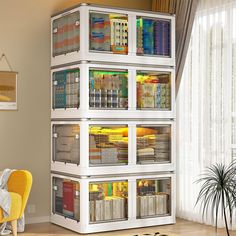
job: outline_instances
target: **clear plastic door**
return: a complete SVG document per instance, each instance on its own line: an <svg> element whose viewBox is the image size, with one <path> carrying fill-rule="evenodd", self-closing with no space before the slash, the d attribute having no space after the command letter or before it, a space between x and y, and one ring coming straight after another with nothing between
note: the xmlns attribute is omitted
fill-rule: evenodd
<svg viewBox="0 0 236 236"><path fill-rule="evenodd" d="M53 125L53 160L56 161L68 163L73 163L79 165L80 161L80 125L64 124L62 125Z"/></svg>
<svg viewBox="0 0 236 236"><path fill-rule="evenodd" d="M69 179L65 179L61 178L53 177L53 213L56 214L62 215L66 217L74 219L78 221L80 220L80 186L79 182L73 181Z"/></svg>
<svg viewBox="0 0 236 236"><path fill-rule="evenodd" d="M115 221L126 220L128 217L128 181L111 181L107 182L98 182L90 183L89 188L89 199L90 223L100 223L110 221Z"/></svg>
<svg viewBox="0 0 236 236"><path fill-rule="evenodd" d="M144 218L162 216L170 215L171 209L171 179L169 178L165 178L161 179L141 179L137 180L137 218Z"/></svg>
<svg viewBox="0 0 236 236"><path fill-rule="evenodd" d="M137 151L137 163L140 164L163 163L167 163L171 162L171 126L169 125L141 125L136 127L136 131Z"/></svg>
<svg viewBox="0 0 236 236"><path fill-rule="evenodd" d="M95 166L118 165L128 165L128 125L104 125L100 126L96 125L91 125L89 129L89 158L90 166Z"/></svg>

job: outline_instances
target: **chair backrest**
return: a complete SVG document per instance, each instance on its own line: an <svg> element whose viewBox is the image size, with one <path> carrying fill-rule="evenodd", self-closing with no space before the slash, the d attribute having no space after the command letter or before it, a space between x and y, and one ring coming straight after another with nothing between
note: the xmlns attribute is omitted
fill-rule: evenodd
<svg viewBox="0 0 236 236"><path fill-rule="evenodd" d="M13 171L10 176L8 182L8 191L17 193L22 196L22 207L20 215L20 218L24 212L26 205L30 192L32 184L32 176L30 172L25 170L15 170L17 171Z"/></svg>

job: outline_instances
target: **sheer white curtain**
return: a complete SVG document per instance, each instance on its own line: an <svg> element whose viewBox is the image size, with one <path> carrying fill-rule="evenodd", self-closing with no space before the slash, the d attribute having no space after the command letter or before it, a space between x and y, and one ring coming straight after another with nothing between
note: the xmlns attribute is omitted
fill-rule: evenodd
<svg viewBox="0 0 236 236"><path fill-rule="evenodd" d="M205 167L217 162L229 163L232 158L232 145L234 138L231 131L231 119L236 106L236 53L236 1L218 0L201 0L199 4L195 19L187 57L183 75L177 100L177 206L177 216L190 220L202 222L201 214L199 214L199 208L194 207L199 190L199 185L194 183L199 176L204 171ZM206 223L212 224L210 219L206 219Z"/></svg>

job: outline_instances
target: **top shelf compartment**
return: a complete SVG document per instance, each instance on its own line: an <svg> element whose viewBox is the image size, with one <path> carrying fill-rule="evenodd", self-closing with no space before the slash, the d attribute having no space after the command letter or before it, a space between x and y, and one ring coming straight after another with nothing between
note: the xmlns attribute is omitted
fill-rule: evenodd
<svg viewBox="0 0 236 236"><path fill-rule="evenodd" d="M73 9L52 17L51 22L52 33L51 38L51 49L52 55L51 62L51 66L55 66L82 61L90 61L105 62L110 61L114 63L152 65L169 66L175 66L174 56L175 50L175 45L174 30L175 20L174 16L152 13L130 11L117 9L91 6L92 5L82 5Z"/></svg>

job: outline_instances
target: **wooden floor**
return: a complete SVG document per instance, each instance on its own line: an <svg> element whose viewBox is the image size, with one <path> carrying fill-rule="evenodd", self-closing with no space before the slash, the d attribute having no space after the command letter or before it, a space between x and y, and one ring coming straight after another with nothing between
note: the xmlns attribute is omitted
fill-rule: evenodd
<svg viewBox="0 0 236 236"><path fill-rule="evenodd" d="M142 236L144 233L153 235L156 231L161 233L170 236L226 236L225 231L221 228L216 235L214 227L204 225L183 220L178 219L176 225L169 225L165 226L153 227L134 229L129 230L115 231L103 233L90 234L90 236L131 236L135 235ZM79 235L73 232L49 223L43 223L41 224L34 224L26 226L26 232L18 235L21 236L38 236L42 235L49 236L72 236ZM231 236L236 236L236 231L233 231Z"/></svg>

